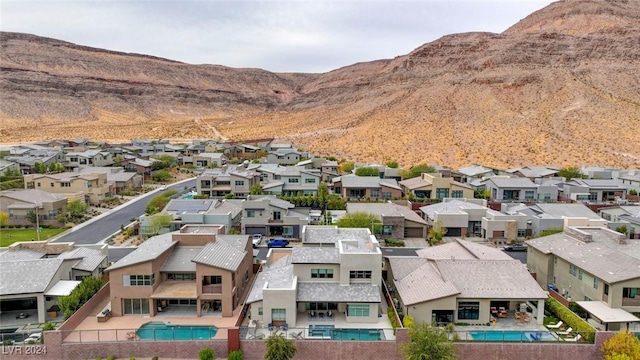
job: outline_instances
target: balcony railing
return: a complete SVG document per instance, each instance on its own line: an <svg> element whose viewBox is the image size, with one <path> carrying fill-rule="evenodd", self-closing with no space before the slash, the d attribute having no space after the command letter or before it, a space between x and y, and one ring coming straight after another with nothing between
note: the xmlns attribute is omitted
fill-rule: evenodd
<svg viewBox="0 0 640 360"><path fill-rule="evenodd" d="M283 220L281 219L268 219L268 223L283 223Z"/></svg>
<svg viewBox="0 0 640 360"><path fill-rule="evenodd" d="M220 284L216 284L218 285L203 285L202 288L202 293L205 294L221 294L222 292L222 285Z"/></svg>
<svg viewBox="0 0 640 360"><path fill-rule="evenodd" d="M625 297L622 298L622 306L640 306L640 296L636 296L635 298L631 298Z"/></svg>

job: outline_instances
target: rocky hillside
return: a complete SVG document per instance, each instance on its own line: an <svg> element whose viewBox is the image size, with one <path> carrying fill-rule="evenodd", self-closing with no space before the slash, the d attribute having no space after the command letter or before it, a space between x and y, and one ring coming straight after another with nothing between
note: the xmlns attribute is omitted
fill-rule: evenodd
<svg viewBox="0 0 640 360"><path fill-rule="evenodd" d="M475 162L501 167L540 164L570 165L597 164L624 167L640 167L640 46L640 3L634 0L571 0L556 2L517 23L502 34L472 33L448 35L397 58L357 64L322 74L277 74L257 69L238 69L209 65L190 65L143 55L112 52L24 34L1 33L0 142L15 142L47 138L84 136L96 139L113 140L143 137L182 139L222 136L235 139L275 136L291 141L318 154L330 154L361 161L399 160L404 166L422 162L462 166Z"/></svg>

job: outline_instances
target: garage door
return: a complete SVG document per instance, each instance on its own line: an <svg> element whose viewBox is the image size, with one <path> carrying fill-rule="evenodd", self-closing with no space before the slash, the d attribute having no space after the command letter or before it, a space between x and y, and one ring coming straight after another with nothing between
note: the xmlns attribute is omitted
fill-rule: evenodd
<svg viewBox="0 0 640 360"><path fill-rule="evenodd" d="M423 228L405 228L405 237L414 238L423 238L424 236L423 232Z"/></svg>
<svg viewBox="0 0 640 360"><path fill-rule="evenodd" d="M264 236L266 236L266 231L265 227L246 227L245 230L245 234L260 234Z"/></svg>
<svg viewBox="0 0 640 360"><path fill-rule="evenodd" d="M461 228L447 228L447 234L446 232L445 236L461 236L462 232L461 233Z"/></svg>

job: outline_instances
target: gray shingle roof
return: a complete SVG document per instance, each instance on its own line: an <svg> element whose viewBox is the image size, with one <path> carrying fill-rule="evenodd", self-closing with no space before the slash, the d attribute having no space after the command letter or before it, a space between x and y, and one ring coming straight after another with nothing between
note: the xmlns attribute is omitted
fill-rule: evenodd
<svg viewBox="0 0 640 360"><path fill-rule="evenodd" d="M445 280L434 267L432 263L428 261L421 264L415 260L410 262L417 267L413 271L408 272L404 263L406 258L390 258L390 264L395 278L394 282L396 290L402 301L405 306L459 294L460 292L455 285L450 281ZM399 265L402 269L401 274L407 273L404 277L399 277L396 273L396 269Z"/></svg>
<svg viewBox="0 0 640 360"><path fill-rule="evenodd" d="M252 303L263 300L263 290L265 286L270 289L274 289L293 288L293 283L294 279L293 272L293 266L290 262L291 256L287 256L280 259L268 266L263 267L263 271L259 272L254 283L246 302L248 303Z"/></svg>
<svg viewBox="0 0 640 360"><path fill-rule="evenodd" d="M533 209L539 209L543 213L542 217L547 217L561 218L562 216L571 217L583 217L591 219L602 219L599 215L594 212L584 205L582 204L571 204L559 203L555 204L549 203L540 203L532 206Z"/></svg>
<svg viewBox="0 0 640 360"><path fill-rule="evenodd" d="M320 263L327 264L340 264L340 256L338 248L322 247L294 247L292 250L292 258L291 263L298 264L316 264Z"/></svg>
<svg viewBox="0 0 640 360"><path fill-rule="evenodd" d="M486 182L492 181L497 187L502 188L536 188L539 186L527 178L514 178L496 177L492 177L494 178L487 179Z"/></svg>
<svg viewBox="0 0 640 360"><path fill-rule="evenodd" d="M202 249L202 247L192 247L184 246L186 247L176 246L161 268L161 272L196 272L196 264L192 260Z"/></svg>
<svg viewBox="0 0 640 360"><path fill-rule="evenodd" d="M364 284L351 284L348 286L343 286L339 283L317 282L298 282L297 287L297 301L302 301L307 302L311 301L316 302L359 302L372 303L381 301L381 293L378 285Z"/></svg>
<svg viewBox="0 0 640 360"><path fill-rule="evenodd" d="M35 293L44 292L51 283L56 273L64 260L57 258L47 258L45 259L19 260L15 261L3 261L0 265L0 295L5 295Z"/></svg>
<svg viewBox="0 0 640 360"><path fill-rule="evenodd" d="M194 257L192 261L206 265L232 271L235 271L241 263L245 256L246 251L241 250L225 241L221 241L219 237L216 241L211 242L204 246L200 252ZM245 236L247 240L249 238Z"/></svg>
<svg viewBox="0 0 640 360"><path fill-rule="evenodd" d="M167 233L150 238L142 244L135 250L107 268L106 271L110 271L116 269L125 267L153 260L177 244L177 242L172 241L172 233Z"/></svg>
<svg viewBox="0 0 640 360"><path fill-rule="evenodd" d="M384 185L385 186L395 189L402 190L395 179L380 179L379 177L371 176L346 175L341 177L342 186L345 188L378 188Z"/></svg>
<svg viewBox="0 0 640 360"><path fill-rule="evenodd" d="M42 252L30 249L19 249L15 250L10 250L0 253L0 262L8 261L21 260L27 260L38 259L43 258L46 254ZM0 266L0 272L1 270L1 264Z"/></svg>
<svg viewBox="0 0 640 360"><path fill-rule="evenodd" d="M99 250L85 247L80 247L71 251L60 254L58 257L64 259L71 259L76 258L80 261L74 265L73 268L74 269L85 271L92 272L98 268L103 261L108 257Z"/></svg>

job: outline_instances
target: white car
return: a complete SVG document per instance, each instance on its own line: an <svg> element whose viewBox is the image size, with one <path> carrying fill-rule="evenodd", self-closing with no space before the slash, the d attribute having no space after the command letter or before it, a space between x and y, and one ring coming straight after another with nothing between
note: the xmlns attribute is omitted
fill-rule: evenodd
<svg viewBox="0 0 640 360"><path fill-rule="evenodd" d="M24 341L25 345L26 344L40 343L42 339L42 333L40 332L36 332L38 333L33 333L28 336Z"/></svg>
<svg viewBox="0 0 640 360"><path fill-rule="evenodd" d="M167 185L163 185L158 189L161 191L167 190L168 186Z"/></svg>
<svg viewBox="0 0 640 360"><path fill-rule="evenodd" d="M262 241L262 235L260 234L254 234L252 237L252 243L254 248L260 245Z"/></svg>

